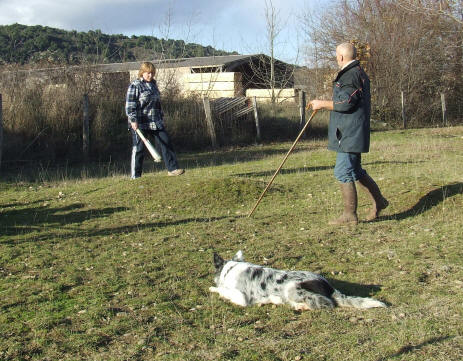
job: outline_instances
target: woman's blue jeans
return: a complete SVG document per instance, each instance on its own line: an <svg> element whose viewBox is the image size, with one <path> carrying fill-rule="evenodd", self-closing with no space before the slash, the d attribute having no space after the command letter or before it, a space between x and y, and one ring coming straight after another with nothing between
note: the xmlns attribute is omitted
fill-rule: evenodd
<svg viewBox="0 0 463 361"><path fill-rule="evenodd" d="M155 138L157 144L161 150L162 157L168 171L172 171L178 169L178 163L174 149L169 137L165 129L159 130L143 129L142 131L146 138L150 135ZM132 145L133 143L131 161L131 178L137 178L141 176L145 150L144 143L134 130L130 129L132 137Z"/></svg>

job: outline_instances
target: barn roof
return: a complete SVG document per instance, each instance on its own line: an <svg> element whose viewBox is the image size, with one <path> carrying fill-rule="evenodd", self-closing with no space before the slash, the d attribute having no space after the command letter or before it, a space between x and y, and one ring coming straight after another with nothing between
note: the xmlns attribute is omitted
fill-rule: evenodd
<svg viewBox="0 0 463 361"><path fill-rule="evenodd" d="M262 54L254 54L250 55L231 55L219 56L199 57L187 58L171 59L151 60L151 62L159 68L199 67L222 67L223 71L232 71L239 66L266 56ZM132 62L94 65L92 68L99 71L106 72L114 72L123 71L138 70L142 62L138 61L136 62Z"/></svg>
<svg viewBox="0 0 463 361"><path fill-rule="evenodd" d="M173 59L151 60L158 68L200 67L221 67L222 71L234 71L237 67L250 62L269 57L262 54L253 54L251 55L230 55L220 56L200 57ZM66 71L83 69L100 72L125 72L139 69L142 61L138 61L134 62L115 63L105 64L82 65L48 68L24 70L14 71L17 73L39 74L61 69ZM284 64L283 62L277 60L277 63Z"/></svg>

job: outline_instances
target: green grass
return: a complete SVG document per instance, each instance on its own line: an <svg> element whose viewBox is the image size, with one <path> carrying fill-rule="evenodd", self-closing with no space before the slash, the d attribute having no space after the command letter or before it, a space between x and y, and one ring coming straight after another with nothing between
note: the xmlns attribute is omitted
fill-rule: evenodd
<svg viewBox="0 0 463 361"><path fill-rule="evenodd" d="M326 223L341 211L340 194L332 173L335 154L325 149L325 141L302 141L292 154L252 217L246 217L292 143L247 147L212 153L180 154L180 162L188 171L183 177L168 177L162 167L146 164L147 172L139 180L131 181L124 174L126 166L104 166L100 169L38 169L34 182L27 171L5 175L0 191L0 360L387 360L461 360L463 356L463 216L463 180L462 175L463 127L439 129L375 132L372 136L372 151L363 158L364 166L378 183L391 205L377 221L346 228L333 228ZM247 261L283 269L305 269L325 274L338 289L347 294L373 297L388 302L389 308L360 311L347 309L321 310L299 313L286 306L237 307L209 293L213 277L212 252L216 251L228 259L241 248ZM365 214L369 200L360 192L359 215Z"/></svg>

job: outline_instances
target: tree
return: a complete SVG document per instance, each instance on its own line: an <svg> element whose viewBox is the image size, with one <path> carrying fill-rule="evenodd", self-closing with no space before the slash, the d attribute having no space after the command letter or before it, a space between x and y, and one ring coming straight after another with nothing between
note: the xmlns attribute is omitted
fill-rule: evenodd
<svg viewBox="0 0 463 361"><path fill-rule="evenodd" d="M295 67L284 63L276 59L276 52L279 36L284 27L279 11L274 5L272 0L265 0L264 14L266 25L266 29L265 33L266 41L264 52L268 54L259 57L249 64L252 70L252 83L256 84L263 89L268 89L271 102L274 106L283 88L293 87L294 81L294 73ZM274 108L272 105L272 112Z"/></svg>
<svg viewBox="0 0 463 361"><path fill-rule="evenodd" d="M187 43L182 40L172 40L167 37L160 39L153 36L128 37L120 34L112 35L104 34L99 30L84 32L68 31L42 26L29 26L18 24L0 26L0 63L10 64L14 63L23 65L28 64L32 65L37 62L42 62L45 58L57 63L71 64L78 63L96 63L119 62L130 60L143 60L160 58L162 53L172 59L186 56L194 56L198 54L211 55L212 53L225 55L230 53L199 45Z"/></svg>
<svg viewBox="0 0 463 361"><path fill-rule="evenodd" d="M460 31L462 30L463 24L463 0L438 0L440 1L430 0L419 1L413 0L398 0L398 5L404 8L406 11L414 13L424 14L427 16L432 16L449 19L459 25L460 25Z"/></svg>
<svg viewBox="0 0 463 361"><path fill-rule="evenodd" d="M463 60L455 53L461 46L454 47L455 22L449 18L445 19L423 12L411 12L393 0L340 0L318 15L317 24L322 25L308 33L318 35L308 38L313 43L317 43L319 58L328 61L331 57L332 69L336 69L333 56L336 45L342 42L350 41L369 49L364 65L371 80L373 117L379 120L399 122L401 112L400 91L404 92L407 99L407 115L411 123L432 124L439 116L439 107L440 97L436 96L444 89L452 93L461 88L455 76L455 66Z"/></svg>

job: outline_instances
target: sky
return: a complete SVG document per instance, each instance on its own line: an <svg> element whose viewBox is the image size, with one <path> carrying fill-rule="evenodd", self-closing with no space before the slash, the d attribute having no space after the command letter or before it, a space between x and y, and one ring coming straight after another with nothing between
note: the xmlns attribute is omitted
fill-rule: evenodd
<svg viewBox="0 0 463 361"><path fill-rule="evenodd" d="M19 0L0 0L0 25L18 24L47 26L67 30L86 31L98 29L107 34L144 35L183 40L228 51L236 51L241 54L265 53L269 55L269 47L267 37L267 22L265 16L266 3L270 4L270 0ZM281 29L275 44L275 58L292 63L303 63L303 56L300 51L304 38L300 31L299 18L306 11L316 11L325 0L271 0L277 16L277 22Z"/></svg>

